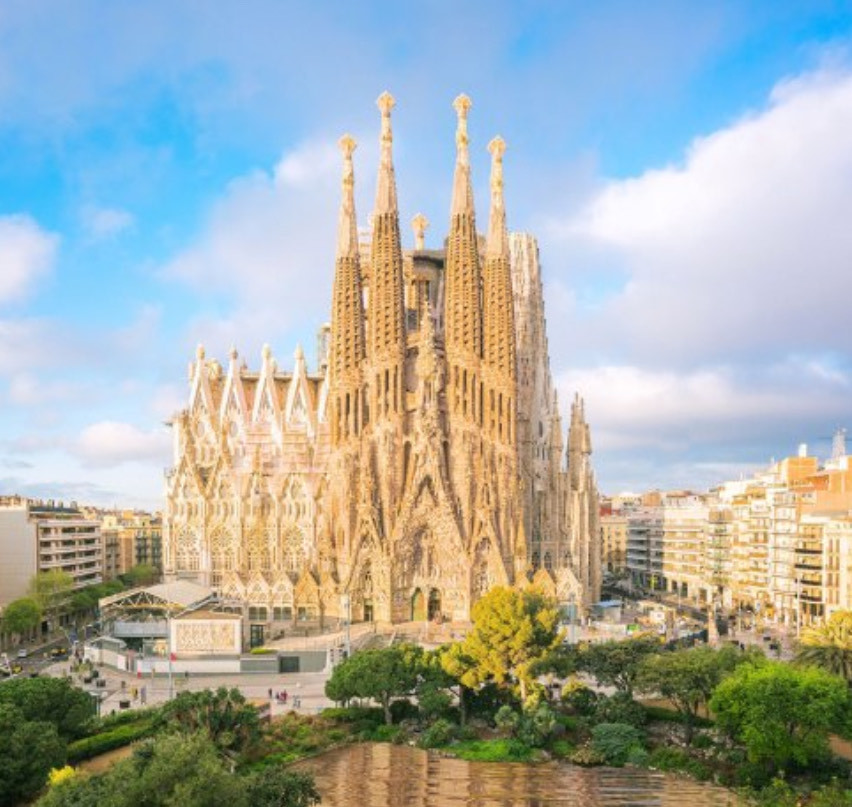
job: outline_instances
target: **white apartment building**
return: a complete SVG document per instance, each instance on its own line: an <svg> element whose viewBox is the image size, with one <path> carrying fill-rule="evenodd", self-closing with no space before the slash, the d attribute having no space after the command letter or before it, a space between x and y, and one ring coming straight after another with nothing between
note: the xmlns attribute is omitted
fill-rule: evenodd
<svg viewBox="0 0 852 807"><path fill-rule="evenodd" d="M0 498L0 607L15 599L26 595L31 578L37 573L56 569L69 573L76 589L103 581L103 548L99 521L84 518L75 506L65 507L61 503L32 501L15 496Z"/></svg>

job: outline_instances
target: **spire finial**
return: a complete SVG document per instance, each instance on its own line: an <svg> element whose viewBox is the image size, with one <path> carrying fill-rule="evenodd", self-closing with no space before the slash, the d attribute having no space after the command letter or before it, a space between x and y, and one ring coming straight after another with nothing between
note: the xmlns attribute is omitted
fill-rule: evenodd
<svg viewBox="0 0 852 807"><path fill-rule="evenodd" d="M468 146L469 140L467 125L468 113L472 105L470 98L465 94L461 94L452 102L457 115L456 144L457 148L456 167L455 171L451 214L473 213L473 197L470 179L470 167Z"/></svg>
<svg viewBox="0 0 852 807"><path fill-rule="evenodd" d="M381 134L380 138L381 152L375 211L377 213L395 212L397 208L394 172L392 158L392 146L393 138L391 126L391 111L395 105L395 100L389 92L384 91L377 100L377 105L381 113Z"/></svg>
<svg viewBox="0 0 852 807"><path fill-rule="evenodd" d="M342 183L342 197L339 220L337 257L356 257L358 253L358 245L357 224L354 203L354 170L352 158L353 153L357 146L355 139L350 134L344 134L339 141L339 146L343 155L344 161Z"/></svg>
<svg viewBox="0 0 852 807"><path fill-rule="evenodd" d="M415 239L415 250L423 250L425 241L425 232L429 225L429 222L425 215L421 213L417 213L413 218L411 222L413 228Z"/></svg>
<svg viewBox="0 0 852 807"><path fill-rule="evenodd" d="M458 118L458 122L456 134L456 142L460 155L463 150L465 156L467 156L467 147L469 143L469 139L467 129L467 116L472 104L470 99L466 94L461 94L453 101L453 106L457 113Z"/></svg>
<svg viewBox="0 0 852 807"><path fill-rule="evenodd" d="M489 142L488 149L492 157L490 184L491 190L491 203L486 255L491 256L497 256L508 254L508 238L506 230L505 209L503 194L503 155L506 149L506 142L498 135Z"/></svg>

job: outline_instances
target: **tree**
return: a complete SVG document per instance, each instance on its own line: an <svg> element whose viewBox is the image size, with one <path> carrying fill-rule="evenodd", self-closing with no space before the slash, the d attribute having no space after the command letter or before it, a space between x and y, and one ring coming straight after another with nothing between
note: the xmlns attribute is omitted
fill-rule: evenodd
<svg viewBox="0 0 852 807"><path fill-rule="evenodd" d="M669 700L684 718L687 743L691 743L696 720L702 707L706 707L717 685L740 664L750 657L729 646L718 651L708 647L698 647L644 657L640 666L636 684L639 690L649 693L656 693Z"/></svg>
<svg viewBox="0 0 852 807"><path fill-rule="evenodd" d="M601 686L612 686L632 697L641 664L647 657L661 652L661 646L657 637L640 637L621 641L610 641L592 644L581 650L577 659L577 668L592 675Z"/></svg>
<svg viewBox="0 0 852 807"><path fill-rule="evenodd" d="M37 573L31 578L29 587L30 595L39 605L48 623L48 629L52 631L56 628L60 614L68 607L69 596L74 586L73 577L68 573L58 569Z"/></svg>
<svg viewBox="0 0 852 807"><path fill-rule="evenodd" d="M0 688L0 704L10 704L20 710L27 721L40 721L52 723L61 737L67 740L81 736L93 714L92 699L86 692L71 685L68 681L63 679L37 677L39 678L18 678L4 682Z"/></svg>
<svg viewBox="0 0 852 807"><path fill-rule="evenodd" d="M134 587L152 585L160 579L160 572L158 568L150 564L137 564L130 569L127 573L122 576L129 586Z"/></svg>
<svg viewBox="0 0 852 807"><path fill-rule="evenodd" d="M31 597L24 597L10 602L3 611L2 618L3 631L20 636L29 634L37 629L41 623L42 615L41 609L37 601Z"/></svg>
<svg viewBox="0 0 852 807"><path fill-rule="evenodd" d="M167 725L177 726L186 733L204 732L219 749L237 752L241 752L255 742L260 734L260 719L257 709L247 702L240 690L221 687L214 692L210 689L197 692L183 692L162 707L161 720Z"/></svg>
<svg viewBox="0 0 852 807"><path fill-rule="evenodd" d="M796 659L797 664L819 667L831 673L842 677L852 687L852 611L838 611L833 614L825 624L803 631Z"/></svg>
<svg viewBox="0 0 852 807"><path fill-rule="evenodd" d="M751 762L766 766L769 773L794 765L803 766L828 754L828 733L839 726L847 715L849 706L849 690L844 680L817 668L798 668L779 662L766 662L762 665L744 664L719 684L710 702L710 708L719 727L744 744Z"/></svg>
<svg viewBox="0 0 852 807"><path fill-rule="evenodd" d="M139 745L131 757L117 763L104 774L96 776L75 776L52 787L39 803L43 807L138 807L142 804L146 807L248 807L243 778L232 774L213 743L204 735L165 734Z"/></svg>
<svg viewBox="0 0 852 807"><path fill-rule="evenodd" d="M382 707L386 724L392 724L390 705L393 698L412 694L419 680L420 668L423 650L413 645L392 645L386 648L359 651L336 666L325 687L326 696L337 702L347 702L353 698L363 698L377 700Z"/></svg>
<svg viewBox="0 0 852 807"><path fill-rule="evenodd" d="M473 628L462 643L460 653L472 663L460 679L466 686L475 687L492 680L500 687L517 687L524 702L535 680L534 665L549 654L560 644L562 636L559 626L559 613L554 602L535 590L522 591L506 587L494 587L473 607Z"/></svg>
<svg viewBox="0 0 852 807"><path fill-rule="evenodd" d="M139 744L131 757L116 763L104 774L92 776L79 774L58 783L39 801L39 807L180 807L307 807L318 803L319 798L310 776L273 768L251 775L236 775L230 769L230 765L207 735L202 732L195 734L164 734Z"/></svg>
<svg viewBox="0 0 852 807"><path fill-rule="evenodd" d="M0 801L0 805L14 805L30 799L43 787L52 768L63 767L66 757L66 745L59 737L54 725L44 722L27 720L22 711L12 704L0 702Z"/></svg>

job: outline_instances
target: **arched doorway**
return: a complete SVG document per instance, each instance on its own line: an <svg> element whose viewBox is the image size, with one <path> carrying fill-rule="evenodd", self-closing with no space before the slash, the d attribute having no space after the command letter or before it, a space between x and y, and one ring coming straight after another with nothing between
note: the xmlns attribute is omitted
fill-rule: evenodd
<svg viewBox="0 0 852 807"><path fill-rule="evenodd" d="M422 591L418 587L412 596L411 603L411 621L423 621L427 619L426 600Z"/></svg>
<svg viewBox="0 0 852 807"><path fill-rule="evenodd" d="M436 589L431 589L430 591L428 603L428 617L430 621L440 618L441 614L441 601L440 592Z"/></svg>

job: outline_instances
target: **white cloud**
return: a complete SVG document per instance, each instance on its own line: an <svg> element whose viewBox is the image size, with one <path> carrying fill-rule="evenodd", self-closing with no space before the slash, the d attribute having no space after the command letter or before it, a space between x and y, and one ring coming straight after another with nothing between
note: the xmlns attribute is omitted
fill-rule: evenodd
<svg viewBox="0 0 852 807"><path fill-rule="evenodd" d="M222 355L234 343L246 354L259 349L261 344L296 334L312 334L328 316L333 273L341 161L337 148L330 139L305 144L283 156L271 172L259 171L233 181L211 210L205 226L195 245L175 257L163 270L165 276L182 280L206 295L217 294L216 315L200 315L191 325L186 344L203 341L213 355ZM356 166L358 182L371 175L360 164Z"/></svg>
<svg viewBox="0 0 852 807"><path fill-rule="evenodd" d="M127 462L148 462L165 466L169 460L170 435L164 427L145 431L127 423L106 420L89 425L81 433L72 450L84 465L91 467L108 467L120 465Z"/></svg>
<svg viewBox="0 0 852 807"><path fill-rule="evenodd" d="M640 449L677 453L748 442L754 443L769 433L787 432L791 445L806 435L801 432L819 421L835 425L845 421L852 408L852 378L839 370L829 373L822 362L791 360L782 364L745 372L729 367L706 367L688 371L658 370L633 366L608 365L589 369L566 371L557 378L561 401L570 400L576 390L584 396L597 448L603 452Z"/></svg>
<svg viewBox="0 0 852 807"><path fill-rule="evenodd" d="M609 261L626 272L626 284L589 315L581 340L598 351L655 361L699 362L753 356L759 351L796 351L821 350L852 341L848 304L852 289L852 74L825 72L778 85L767 108L690 145L683 164L649 171L636 178L609 182L573 218L551 223L551 235L579 250L588 245L609 251Z"/></svg>
<svg viewBox="0 0 852 807"><path fill-rule="evenodd" d="M28 295L36 284L47 276L53 267L59 242L57 235L44 231L30 216L20 215L0 217L0 304L21 300Z"/></svg>
<svg viewBox="0 0 852 807"><path fill-rule="evenodd" d="M86 205L81 211L81 218L83 227L88 237L92 240L104 240L115 236L133 226L135 218L130 212L121 209Z"/></svg>

